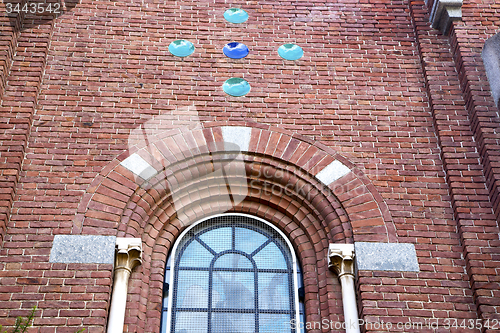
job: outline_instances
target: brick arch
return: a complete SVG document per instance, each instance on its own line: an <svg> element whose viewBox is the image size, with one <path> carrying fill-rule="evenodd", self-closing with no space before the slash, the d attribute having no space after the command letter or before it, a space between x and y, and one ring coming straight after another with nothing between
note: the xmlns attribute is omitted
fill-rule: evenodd
<svg viewBox="0 0 500 333"><path fill-rule="evenodd" d="M158 209L158 205L170 195L169 183L164 187L156 185L167 179L182 182L187 173L200 172L200 163L222 162L221 158L226 152L222 131L222 125L185 132L176 129L149 139L147 146L144 142L138 143L109 163L93 181L80 204L74 223L73 233L120 235L133 235L131 223L142 224L142 230L149 216ZM292 177L299 185L292 189L310 188L323 194L323 196L311 196L311 200L301 202L315 206L322 212L327 201L342 219L343 238L358 241L398 241L387 205L366 176L345 158L332 149L310 139L278 128L253 124L247 124L251 132L248 149L241 152L245 165L262 166L271 170L269 174L275 174L276 170L290 171L296 177ZM138 176L123 166L123 162L134 154L149 162L154 169L155 175L146 180ZM315 177L335 160L349 168L349 173L325 186ZM284 186L283 182L288 179L275 179L271 176L265 180L276 186ZM271 196L268 201L272 204L276 197ZM259 197L260 202L267 199ZM136 236L141 234L137 228ZM180 176L172 177L176 173Z"/></svg>
<svg viewBox="0 0 500 333"><path fill-rule="evenodd" d="M272 207L295 220L300 221L302 226L314 225L315 233L319 233L322 239L327 239L331 241L344 242L349 238L352 243L352 234L347 215L339 201L320 182L288 164L272 165L273 159L261 158L257 159L252 155L243 155L240 161L242 171L232 174L227 171L222 181L204 176L211 177L214 160L221 165L227 165L232 162L224 150L196 156L196 164L190 165L183 160L181 164L168 170L169 184L165 184L165 175L151 178L146 186L138 191L127 203L117 228L119 236L140 237L153 227L160 231L167 221L182 215L184 221L175 226L180 230L184 228L187 221L195 221L215 213L231 211L246 203L265 203L267 207ZM229 182L233 203L226 195ZM243 179L238 177L242 174L247 176Z"/></svg>
<svg viewBox="0 0 500 333"><path fill-rule="evenodd" d="M161 292L165 259L175 239L187 224L215 214L227 212L240 212L263 218L279 227L290 239L303 266L307 296L306 311L309 321L324 318L338 321L342 318L341 306L323 306L342 300L337 279L331 278L325 261L329 242L350 243L357 241L394 241L395 235L387 208L366 177L343 157L326 147L302 137L279 129L254 127L230 127L249 133L248 146L236 153L223 134L225 127L210 127L184 132L176 130L149 139L147 144L138 139L138 144L116 159L95 179L80 206L74 229L84 234L105 234L129 237L141 237L143 241L144 261L140 268L133 273L130 284L129 298L133 303L126 315L126 332L144 331L153 332L160 323ZM335 162L349 168L343 176L326 185L318 174ZM126 161L138 156L149 164L143 173L128 169ZM229 165L224 174L220 172Z"/></svg>

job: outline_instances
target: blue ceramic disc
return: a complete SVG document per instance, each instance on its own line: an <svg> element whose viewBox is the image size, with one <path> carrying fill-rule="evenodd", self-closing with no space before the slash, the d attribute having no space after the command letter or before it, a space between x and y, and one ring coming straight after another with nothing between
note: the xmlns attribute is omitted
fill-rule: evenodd
<svg viewBox="0 0 500 333"><path fill-rule="evenodd" d="M224 92L229 95L237 97L247 95L245 94L249 93L251 87L247 81L241 78L237 78L233 77L225 81L222 87L223 87Z"/></svg>
<svg viewBox="0 0 500 333"><path fill-rule="evenodd" d="M239 8L230 8L224 12L224 18L231 23L241 23L245 22L248 18L249 16L247 12Z"/></svg>
<svg viewBox="0 0 500 333"><path fill-rule="evenodd" d="M249 50L247 46L245 44L236 42L231 42L227 44L226 44L223 49L223 53L228 57L234 59L240 59L245 57L249 54Z"/></svg>
<svg viewBox="0 0 500 333"><path fill-rule="evenodd" d="M278 54L283 58L287 60L296 60L300 59L303 55L304 53L301 47L295 44L284 44L278 48Z"/></svg>
<svg viewBox="0 0 500 333"><path fill-rule="evenodd" d="M193 44L190 42L186 40L180 39L181 40L176 40L171 43L168 48L169 52L175 56L180 57L186 57L190 55L194 52L195 48Z"/></svg>

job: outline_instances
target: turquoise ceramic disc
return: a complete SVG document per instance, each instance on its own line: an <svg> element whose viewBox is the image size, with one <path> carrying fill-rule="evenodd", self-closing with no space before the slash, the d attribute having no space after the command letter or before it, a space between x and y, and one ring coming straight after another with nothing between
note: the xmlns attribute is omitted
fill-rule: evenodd
<svg viewBox="0 0 500 333"><path fill-rule="evenodd" d="M247 81L241 78L230 78L224 82L223 86L222 86L225 93L229 95L237 97L247 95L245 94L249 93L251 87Z"/></svg>
<svg viewBox="0 0 500 333"><path fill-rule="evenodd" d="M278 48L278 54L283 58L287 60L296 60L300 59L303 55L304 53L301 47L295 44L284 44Z"/></svg>
<svg viewBox="0 0 500 333"><path fill-rule="evenodd" d="M241 23L245 22L248 18L249 16L247 12L239 8L230 8L224 12L224 18L231 23Z"/></svg>
<svg viewBox="0 0 500 333"><path fill-rule="evenodd" d="M181 40L176 40L171 43L168 48L169 52L175 56L180 57L186 57L190 55L194 52L195 48L193 44L190 42L186 40L180 39Z"/></svg>

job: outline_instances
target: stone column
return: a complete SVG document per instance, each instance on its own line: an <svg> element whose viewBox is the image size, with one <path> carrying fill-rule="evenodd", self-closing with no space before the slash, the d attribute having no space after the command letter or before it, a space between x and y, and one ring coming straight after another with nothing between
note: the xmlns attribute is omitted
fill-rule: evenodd
<svg viewBox="0 0 500 333"><path fill-rule="evenodd" d="M110 309L108 321L108 326L107 333L123 333L124 319L125 315L128 287L128 283L132 269L141 263L142 251L142 242L140 238L116 238L116 251L114 275L114 282Z"/></svg>
<svg viewBox="0 0 500 333"><path fill-rule="evenodd" d="M330 244L328 253L329 269L337 274L341 284L344 315L344 319L346 327L346 333L360 333L354 279L354 245L350 244Z"/></svg>

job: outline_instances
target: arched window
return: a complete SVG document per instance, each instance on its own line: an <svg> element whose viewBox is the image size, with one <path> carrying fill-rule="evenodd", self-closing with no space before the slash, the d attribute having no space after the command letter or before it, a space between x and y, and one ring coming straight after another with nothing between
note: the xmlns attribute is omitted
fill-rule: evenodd
<svg viewBox="0 0 500 333"><path fill-rule="evenodd" d="M228 214L208 218L192 226L182 233L173 248L166 265L162 319L162 332L167 333L237 333L242 332L254 333L289 332L298 333L299 319L303 312L303 306L299 300L299 294L303 294L300 270L290 243L278 229L260 219L241 214Z"/></svg>

